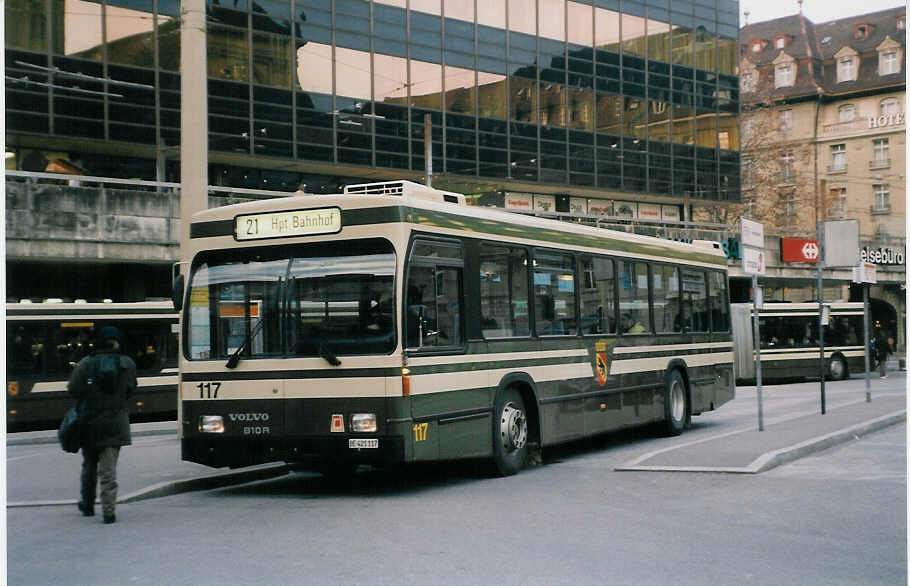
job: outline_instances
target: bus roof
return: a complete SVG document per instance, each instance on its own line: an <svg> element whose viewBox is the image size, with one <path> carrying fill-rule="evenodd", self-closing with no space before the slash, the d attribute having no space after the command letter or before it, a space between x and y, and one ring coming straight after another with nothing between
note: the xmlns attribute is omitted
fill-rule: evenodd
<svg viewBox="0 0 910 586"><path fill-rule="evenodd" d="M667 257L726 266L726 257L717 243L700 241L691 244L632 233L521 214L495 208L466 205L462 196L403 181L356 185L348 193L327 195L304 195L248 202L201 211L193 216L193 226L206 225L206 229L191 230L192 237L233 236L235 217L305 209L338 208L343 211L360 210L356 222L360 224L403 222L497 238L544 241L556 245L609 250L646 256ZM346 217L342 225L352 225ZM383 186L382 189L368 189L372 186Z"/></svg>

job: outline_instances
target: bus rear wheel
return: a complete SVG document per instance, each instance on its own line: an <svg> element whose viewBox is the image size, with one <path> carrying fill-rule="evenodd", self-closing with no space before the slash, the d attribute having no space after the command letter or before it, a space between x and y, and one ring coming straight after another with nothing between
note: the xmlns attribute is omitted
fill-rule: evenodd
<svg viewBox="0 0 910 586"><path fill-rule="evenodd" d="M503 476L513 475L525 467L528 457L528 417L524 402L520 394L514 389L510 388L498 394L494 406L493 435L493 452L494 462L499 473Z"/></svg>
<svg viewBox="0 0 910 586"><path fill-rule="evenodd" d="M664 430L667 436L677 436L681 434L685 427L689 408L688 401L688 396L685 383L681 374L678 370L672 370L667 376L665 394L665 419Z"/></svg>

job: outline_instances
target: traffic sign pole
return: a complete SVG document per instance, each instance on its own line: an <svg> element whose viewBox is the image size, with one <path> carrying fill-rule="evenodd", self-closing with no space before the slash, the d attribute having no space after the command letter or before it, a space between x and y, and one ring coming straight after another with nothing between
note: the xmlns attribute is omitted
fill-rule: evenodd
<svg viewBox="0 0 910 586"><path fill-rule="evenodd" d="M826 408L825 384L826 366L824 352L824 342L823 279L824 250L823 239L823 222L817 222L817 236L819 243L819 257L817 265L818 311L819 366L821 378L820 387L821 414L826 414Z"/></svg>

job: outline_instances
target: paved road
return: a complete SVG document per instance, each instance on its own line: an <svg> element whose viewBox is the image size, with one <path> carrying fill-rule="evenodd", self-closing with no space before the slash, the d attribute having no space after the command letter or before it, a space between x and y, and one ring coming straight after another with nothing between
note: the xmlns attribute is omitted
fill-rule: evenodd
<svg viewBox="0 0 910 586"><path fill-rule="evenodd" d="M117 524L110 526L79 516L74 507L8 508L9 582L16 584L317 584L365 582L383 584L905 584L907 580L906 438L904 426L896 426L761 475L617 472L615 466L673 440L640 432L619 434L547 452L547 464L506 479L492 478L475 465L412 467L403 475L362 471L348 487L327 486L319 476L297 474L232 488L184 494L119 506ZM715 413L698 419L688 439L755 424L754 392L741 388L738 400ZM812 412L817 384L770 388L766 391L766 418L782 417L795 409ZM862 399L862 380L829 385L829 407ZM903 380L876 381L875 393L903 393Z"/></svg>

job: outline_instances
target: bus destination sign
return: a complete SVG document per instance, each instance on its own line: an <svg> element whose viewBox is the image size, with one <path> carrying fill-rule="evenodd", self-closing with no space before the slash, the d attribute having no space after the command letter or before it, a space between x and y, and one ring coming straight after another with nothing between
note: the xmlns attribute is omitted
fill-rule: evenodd
<svg viewBox="0 0 910 586"><path fill-rule="evenodd" d="M337 208L323 208L319 209L298 210L235 216L235 237L237 241L337 233L341 230L341 210Z"/></svg>

